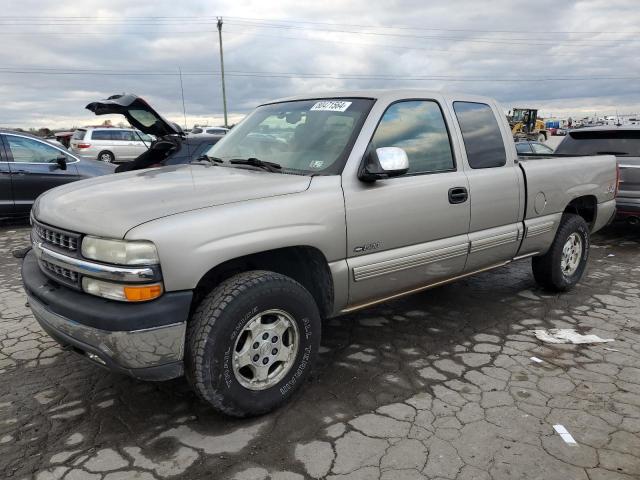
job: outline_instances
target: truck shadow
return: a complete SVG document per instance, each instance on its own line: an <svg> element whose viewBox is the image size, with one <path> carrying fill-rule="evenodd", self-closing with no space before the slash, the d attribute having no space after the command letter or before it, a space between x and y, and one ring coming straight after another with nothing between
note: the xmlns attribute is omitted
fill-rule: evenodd
<svg viewBox="0 0 640 480"><path fill-rule="evenodd" d="M292 456L288 444L316 438L330 425L344 422L381 406L403 401L419 392L433 393L433 388L492 362L513 335L522 337L528 325L553 327L553 321L574 306L586 305L594 292L607 292L612 280L587 274L581 287L563 295L551 295L536 288L527 262L520 262L458 282L325 322L319 364L310 379L288 404L271 414L255 419L235 419L219 415L196 397L183 379L160 383L142 382L105 371L68 352L58 352L50 357L19 361L4 370L0 387L0 404L10 405L0 410L0 421L7 422L18 449L12 450L4 459L0 473L14 472L18 476L46 467L51 454L74 448L83 453L108 446L125 456L141 455L155 465L173 458L186 448L198 452L185 469L196 461L203 472L232 470L240 457L264 464ZM638 250L638 230L625 224L616 224L594 237L590 271L599 270L613 259L632 261ZM460 355L469 352L486 355L486 362L473 367L461 360ZM445 358L451 364L448 371L434 371L431 365ZM24 463L22 459L47 451L35 465ZM74 447L64 446L75 433L83 440ZM29 326L18 338L39 334ZM11 332L0 332L10 339Z"/></svg>

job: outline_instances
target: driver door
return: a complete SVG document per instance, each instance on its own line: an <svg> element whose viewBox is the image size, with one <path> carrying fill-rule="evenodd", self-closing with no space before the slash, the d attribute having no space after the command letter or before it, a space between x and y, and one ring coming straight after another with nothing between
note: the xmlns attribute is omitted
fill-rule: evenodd
<svg viewBox="0 0 640 480"><path fill-rule="evenodd" d="M75 164L77 160L61 150L45 142L33 138L10 134L5 134L6 151L9 157L8 165L10 170L14 197L15 213L28 213L34 201L40 194L49 189L79 179ZM67 166L66 170L61 169L57 162L58 157L66 158Z"/></svg>
<svg viewBox="0 0 640 480"><path fill-rule="evenodd" d="M456 162L444 114L439 104L433 100L409 100L393 103L387 108L370 142L369 148L397 147L404 148L409 160L410 170L402 176L365 183L356 179L343 183L347 226L347 262L349 269L349 304L354 307L420 288L457 275L463 271L468 253L468 234L470 215L469 189L466 175L460 162Z"/></svg>

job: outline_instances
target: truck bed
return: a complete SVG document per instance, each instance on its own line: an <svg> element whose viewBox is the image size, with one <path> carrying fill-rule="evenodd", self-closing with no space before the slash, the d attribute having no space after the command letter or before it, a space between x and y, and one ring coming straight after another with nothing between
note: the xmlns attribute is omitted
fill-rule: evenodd
<svg viewBox="0 0 640 480"><path fill-rule="evenodd" d="M594 196L598 203L605 202L616 182L616 159L613 155L585 156L578 157L552 154L553 155L533 155L519 156L519 165L525 177L526 193L526 202L525 219L535 218L550 213L562 212L567 204L574 198L586 195ZM546 201L544 206L540 205L542 195ZM536 210L536 200L538 196L538 207Z"/></svg>

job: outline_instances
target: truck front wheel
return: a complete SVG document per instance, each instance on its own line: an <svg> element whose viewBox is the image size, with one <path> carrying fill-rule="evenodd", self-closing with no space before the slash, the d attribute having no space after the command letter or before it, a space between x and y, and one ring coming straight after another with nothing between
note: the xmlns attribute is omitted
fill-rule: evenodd
<svg viewBox="0 0 640 480"><path fill-rule="evenodd" d="M575 286L581 278L587 265L590 245L590 237L588 225L583 218L575 214L564 214L552 245L546 254L532 258L532 265L534 277L538 284L549 290L560 292L569 290Z"/></svg>
<svg viewBox="0 0 640 480"><path fill-rule="evenodd" d="M252 271L235 275L222 283L207 295L197 308L188 326L185 356L185 367L187 379L199 396L218 410L228 415L242 417L266 413L286 402L303 383L313 368L320 344L321 328L320 314L312 295L300 284L287 276L267 271Z"/></svg>

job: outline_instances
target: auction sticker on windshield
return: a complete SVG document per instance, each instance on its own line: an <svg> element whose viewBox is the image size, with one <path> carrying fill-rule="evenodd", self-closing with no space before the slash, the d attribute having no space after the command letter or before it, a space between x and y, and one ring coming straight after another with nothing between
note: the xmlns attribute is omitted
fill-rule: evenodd
<svg viewBox="0 0 640 480"><path fill-rule="evenodd" d="M348 107L352 104L352 102L344 101L339 101L333 100L331 101L321 101L317 102L311 107L310 111L333 111L342 112L346 111Z"/></svg>

